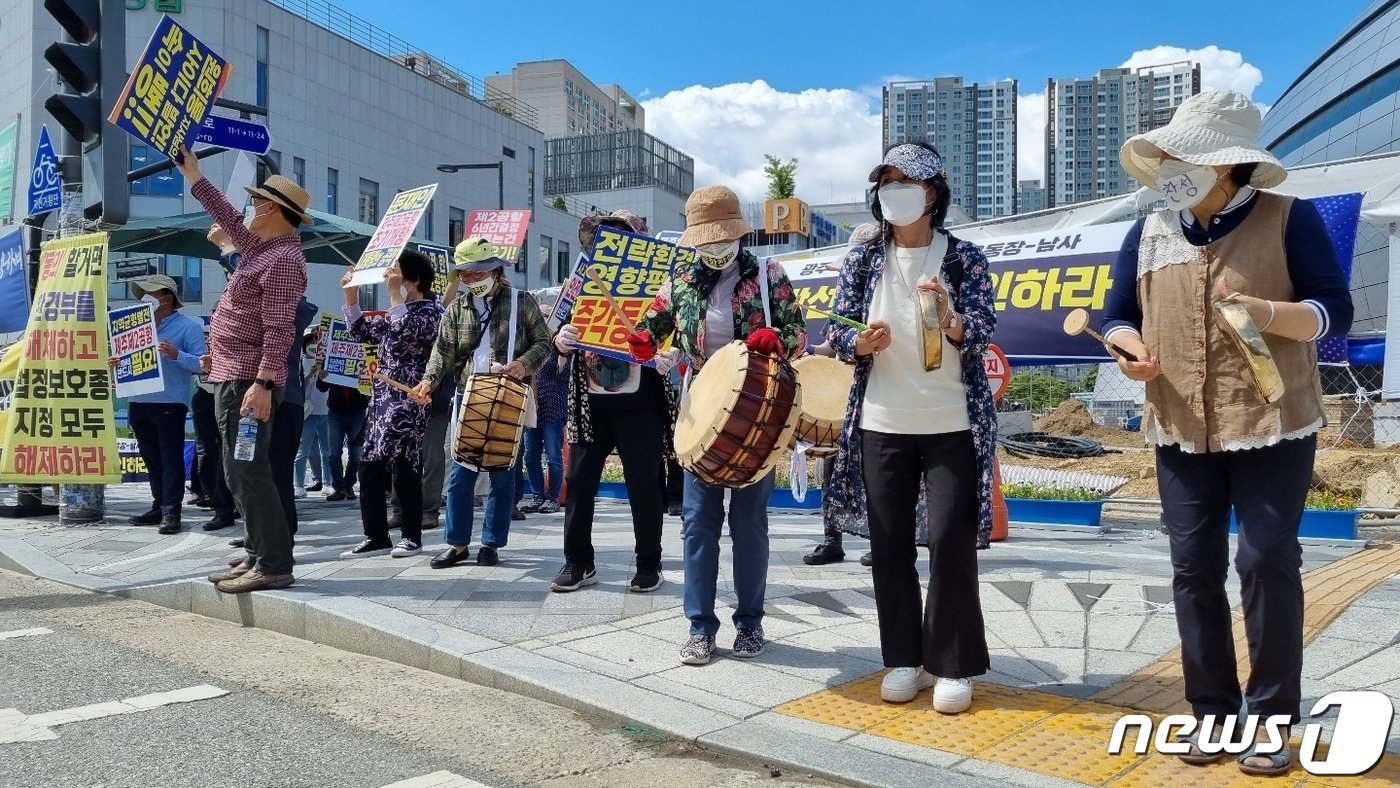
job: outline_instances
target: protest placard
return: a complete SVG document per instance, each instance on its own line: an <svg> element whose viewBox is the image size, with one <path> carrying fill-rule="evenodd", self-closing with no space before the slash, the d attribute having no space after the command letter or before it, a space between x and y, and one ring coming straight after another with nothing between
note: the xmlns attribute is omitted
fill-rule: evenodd
<svg viewBox="0 0 1400 788"><path fill-rule="evenodd" d="M570 318L575 302L587 279L585 271L589 261L586 255L581 253L578 257L574 268L568 280L564 282L554 304L547 324L551 332L555 331Z"/></svg>
<svg viewBox="0 0 1400 788"><path fill-rule="evenodd" d="M694 261L694 251L674 244L600 225L588 266L607 284L614 299L633 323L639 320L669 278L673 264L688 265ZM573 306L571 323L580 329L580 346L598 354L625 361L633 361L626 339L627 329L607 301L597 283L590 279L583 282ZM659 349L669 349L670 338Z"/></svg>
<svg viewBox="0 0 1400 788"><path fill-rule="evenodd" d="M362 343L355 339L344 319L325 315L321 324L323 328L322 339L318 345L317 356L326 374L325 381L330 384L357 388L367 396L372 390L372 378L378 367L378 345L373 343ZM363 312L367 319L386 314L383 310Z"/></svg>
<svg viewBox="0 0 1400 788"><path fill-rule="evenodd" d="M29 297L22 232L16 227L0 237L0 304L4 304L4 309L0 309L0 337L8 341L18 339L18 335L24 331L29 309Z"/></svg>
<svg viewBox="0 0 1400 788"><path fill-rule="evenodd" d="M109 322L111 354L120 360L113 370L116 397L123 398L162 391L164 386L153 306L146 303L109 311Z"/></svg>
<svg viewBox="0 0 1400 788"><path fill-rule="evenodd" d="M397 261L429 205L438 184L433 184L398 193L391 203L372 237L354 267L355 272L350 283L357 285L375 284L383 281L385 270Z"/></svg>
<svg viewBox="0 0 1400 788"><path fill-rule="evenodd" d="M502 258L513 265L518 259L520 251L524 244L528 232L531 210L474 210L470 212L464 238L484 238L490 243L502 249Z"/></svg>
<svg viewBox="0 0 1400 788"><path fill-rule="evenodd" d="M233 67L166 14L161 18L112 110L109 121L169 158L175 158L187 138L197 133L229 78Z"/></svg>
<svg viewBox="0 0 1400 788"><path fill-rule="evenodd" d="M107 360L107 233L97 233L46 242L42 248L38 284L20 359L0 464L0 482L40 481L64 483L114 483L120 480L113 418L111 380Z"/></svg>
<svg viewBox="0 0 1400 788"><path fill-rule="evenodd" d="M419 244L418 251L422 254L432 263L435 274L433 290L440 304L452 273L452 251L446 248Z"/></svg>

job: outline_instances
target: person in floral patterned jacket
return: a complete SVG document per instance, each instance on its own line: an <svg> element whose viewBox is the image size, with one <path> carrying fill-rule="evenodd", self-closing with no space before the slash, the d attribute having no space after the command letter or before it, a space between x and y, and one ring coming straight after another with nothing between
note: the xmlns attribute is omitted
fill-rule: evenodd
<svg viewBox="0 0 1400 788"><path fill-rule="evenodd" d="M955 239L941 228L951 199L942 159L931 145L895 144L869 176L879 189L871 210L883 231L880 237L850 250L843 261L834 313L869 326L863 331L831 320L826 336L840 359L856 362L855 376L824 513L828 525L870 538L874 587L884 664L891 669L882 683L881 695L887 702L909 702L922 690L934 686L934 709L945 714L965 711L972 702L971 677L986 673L990 663L979 599L976 551L989 537L996 415L982 359L996 324L991 281L985 256L977 246ZM926 608L921 602L915 537L926 529L930 556L930 577ZM932 363L929 342L940 343L941 364Z"/></svg>
<svg viewBox="0 0 1400 788"><path fill-rule="evenodd" d="M713 353L735 340L744 341L751 351L795 357L808 347L803 315L788 279L778 263L762 261L742 248L741 240L752 232L734 192L723 186L708 186L694 192L685 204L687 227L678 243L697 249L694 263L678 265L628 340L634 357L643 362L655 356L657 344L674 335L678 348L700 368ZM719 543L725 516L723 488L707 485L687 471L683 495L683 555L685 567L684 610L690 621L690 637L680 652L683 664L704 665L711 659L719 623L714 611L718 571ZM765 646L762 622L769 552L767 506L775 482L772 471L762 482L731 491L730 534L734 544L733 571L737 603L734 617L737 633L732 653L739 658L761 656ZM762 293L766 288L772 325L767 325Z"/></svg>

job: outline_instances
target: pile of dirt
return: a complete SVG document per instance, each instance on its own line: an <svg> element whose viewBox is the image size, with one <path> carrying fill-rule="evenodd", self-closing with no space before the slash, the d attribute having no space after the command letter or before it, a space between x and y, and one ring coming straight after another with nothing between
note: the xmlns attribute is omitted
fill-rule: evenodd
<svg viewBox="0 0 1400 788"><path fill-rule="evenodd" d="M1143 447L1143 441L1139 433L1103 426L1094 422L1091 413L1082 401L1075 399L1069 399L1064 402L1054 411L1034 423L1035 430L1040 432L1086 438L1097 441L1107 446L1122 447Z"/></svg>

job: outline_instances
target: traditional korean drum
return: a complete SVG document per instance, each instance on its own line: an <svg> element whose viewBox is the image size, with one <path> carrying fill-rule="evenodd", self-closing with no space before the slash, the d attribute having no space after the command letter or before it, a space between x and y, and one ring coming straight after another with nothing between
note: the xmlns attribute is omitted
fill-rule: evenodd
<svg viewBox="0 0 1400 788"><path fill-rule="evenodd" d="M792 366L777 356L750 352L743 342L736 341L722 348L708 359L690 386L676 424L674 444L679 464L708 485L742 489L763 479L778 461L778 450L788 446L800 412L801 389Z"/></svg>
<svg viewBox="0 0 1400 788"><path fill-rule="evenodd" d="M853 367L834 358L810 354L793 361L792 366L798 377L802 392L800 414L789 448L796 449L799 441L809 444L808 457L824 457L836 454L853 381Z"/></svg>
<svg viewBox="0 0 1400 788"><path fill-rule="evenodd" d="M523 431L528 390L526 384L507 375L495 373L479 373L469 376L462 394L457 421L457 433L454 445L454 457L458 462L474 465L483 471L506 470L513 466L517 448Z"/></svg>

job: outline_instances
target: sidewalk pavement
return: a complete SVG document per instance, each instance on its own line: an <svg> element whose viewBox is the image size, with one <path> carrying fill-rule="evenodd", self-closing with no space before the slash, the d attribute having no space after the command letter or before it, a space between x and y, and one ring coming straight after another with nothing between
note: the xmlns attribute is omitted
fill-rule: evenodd
<svg viewBox="0 0 1400 788"><path fill-rule="evenodd" d="M108 487L108 522L71 528L48 520L0 520L0 567L275 631L493 686L754 759L861 785L1158 785L1189 780L1201 785L1250 784L1231 763L1193 769L1163 755L1109 757L1105 751L1114 719L1138 709L1159 715L1183 710L1167 541L1151 530L1099 534L1013 528L1009 539L978 555L992 669L979 683L973 710L952 718L933 713L926 694L904 707L878 701L881 661L869 571L856 562L865 545L852 540L844 563L810 568L800 561L822 532L819 517L809 514L772 514L765 656L747 662L727 657L733 596L726 548L721 560L719 657L706 667L680 666L677 653L688 631L681 609L680 519L666 518L664 585L654 594L630 594L632 529L626 503L600 501L595 531L599 585L569 594L552 594L547 586L562 564L562 515L533 515L514 526L498 567L429 568L441 531L428 531L422 557L339 560L337 555L362 538L356 502L326 503L318 494L298 502L302 522L296 545L297 586L236 597L220 594L203 578L234 553L226 544L241 528L204 533L199 510L186 509L187 531L171 537L124 522L150 503L144 484ZM1303 708L1334 689L1378 689L1400 704L1400 550L1363 550L1354 544L1320 544L1303 550L1309 598ZM1400 731L1395 726L1382 765L1363 779L1310 777L1302 770L1267 785L1396 785L1400 778ZM1239 605L1237 581L1231 578L1231 603Z"/></svg>

